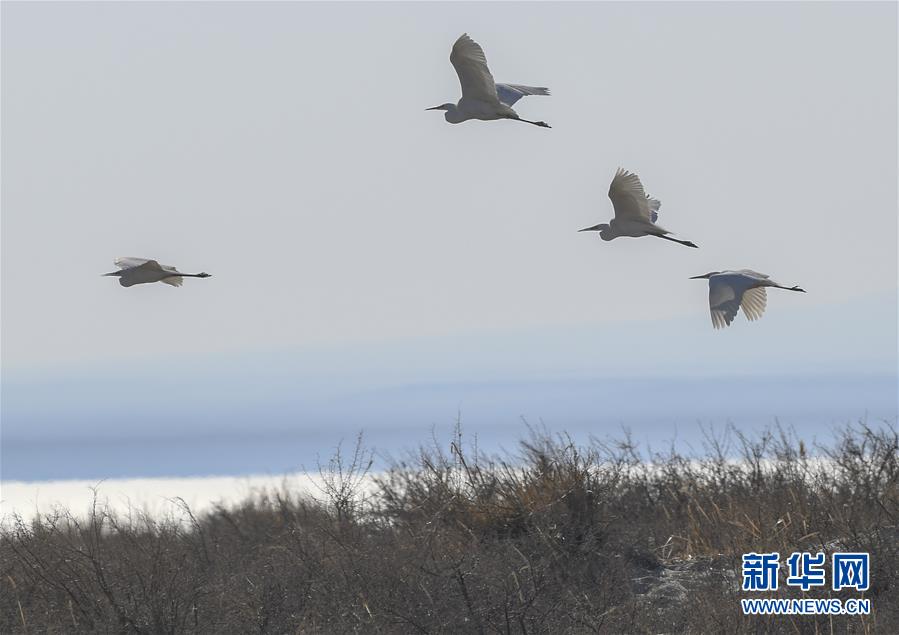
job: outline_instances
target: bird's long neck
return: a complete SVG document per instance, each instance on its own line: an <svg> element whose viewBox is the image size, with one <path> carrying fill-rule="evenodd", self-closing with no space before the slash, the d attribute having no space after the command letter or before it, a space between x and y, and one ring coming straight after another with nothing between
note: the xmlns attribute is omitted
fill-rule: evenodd
<svg viewBox="0 0 899 635"><path fill-rule="evenodd" d="M445 120L450 123L460 123L466 119L461 113L458 108L456 104L449 104L446 107Z"/></svg>
<svg viewBox="0 0 899 635"><path fill-rule="evenodd" d="M175 273L167 277L207 277L203 274L180 273L179 273Z"/></svg>

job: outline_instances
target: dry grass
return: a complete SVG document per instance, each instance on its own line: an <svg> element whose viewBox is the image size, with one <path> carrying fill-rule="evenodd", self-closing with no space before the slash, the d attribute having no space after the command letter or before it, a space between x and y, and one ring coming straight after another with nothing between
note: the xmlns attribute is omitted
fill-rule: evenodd
<svg viewBox="0 0 899 635"><path fill-rule="evenodd" d="M238 506L194 518L185 505L181 518L119 517L98 505L85 520L64 512L5 530L0 547L0 632L97 631L153 633L199 632L623 632L646 633L675 632L899 632L899 441L895 427L858 425L840 432L829 447L808 449L780 430L749 439L732 430L718 437L708 435L703 455L687 457L673 451L643 457L629 440L578 447L567 439L534 432L516 456L486 457L464 448L460 432L446 451L437 446L424 448L379 476L367 477L371 459L358 445L352 457L337 457L325 470L321 501L280 492L256 495ZM847 550L873 553L870 617L743 617L739 612L740 554L759 551ZM825 589L809 596L830 596Z"/></svg>

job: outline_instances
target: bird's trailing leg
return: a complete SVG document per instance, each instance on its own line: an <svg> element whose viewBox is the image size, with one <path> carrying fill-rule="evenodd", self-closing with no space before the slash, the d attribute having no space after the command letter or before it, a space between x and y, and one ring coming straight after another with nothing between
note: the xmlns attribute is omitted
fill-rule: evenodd
<svg viewBox="0 0 899 635"><path fill-rule="evenodd" d="M659 234L653 234L660 238L671 241L679 243L686 246L694 248L699 248L696 244L690 241L682 240L677 239L667 235Z"/></svg>
<svg viewBox="0 0 899 635"><path fill-rule="evenodd" d="M524 119L520 117L514 116L507 117L513 120L522 122L541 127L547 128L551 128L551 126L545 122L541 121L532 121Z"/></svg>
<svg viewBox="0 0 899 635"><path fill-rule="evenodd" d="M798 292L806 293L806 291L800 287L799 286L787 287L779 285L773 285L777 288Z"/></svg>

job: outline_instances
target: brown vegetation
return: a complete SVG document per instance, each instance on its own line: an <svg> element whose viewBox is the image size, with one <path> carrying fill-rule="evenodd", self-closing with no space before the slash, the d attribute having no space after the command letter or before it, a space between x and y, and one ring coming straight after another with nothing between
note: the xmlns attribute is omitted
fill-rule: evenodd
<svg viewBox="0 0 899 635"><path fill-rule="evenodd" d="M629 440L578 447L567 439L532 432L517 456L487 458L464 448L459 433L447 451L429 447L379 475L365 476L371 462L359 446L351 459L338 458L325 468L322 501L286 492L261 493L238 506L195 517L184 504L182 517L155 519L136 513L125 519L98 505L83 519L66 512L5 528L0 547L0 632L17 632L373 632L530 633L899 632L899 441L895 427L858 425L840 432L829 447L809 450L780 430L749 439L734 431L709 439L703 455L687 457L673 451L644 458ZM871 615L863 617L743 617L739 611L741 554L762 551L867 551L872 554ZM811 597L830 597L826 589L805 594ZM780 590L778 596L799 596L795 590Z"/></svg>

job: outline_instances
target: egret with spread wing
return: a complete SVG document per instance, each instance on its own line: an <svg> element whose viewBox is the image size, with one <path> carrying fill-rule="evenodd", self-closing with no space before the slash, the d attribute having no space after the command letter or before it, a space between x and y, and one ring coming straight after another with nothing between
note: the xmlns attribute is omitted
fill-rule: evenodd
<svg viewBox="0 0 899 635"><path fill-rule="evenodd" d="M457 73L461 85L462 97L456 104L446 103L426 110L445 110L445 120L450 123L460 123L471 119L488 120L509 119L547 128L551 127L543 121L531 121L521 118L511 106L522 97L528 95L549 95L549 89L542 87L532 87L514 84L496 84L488 67L483 49L465 33L456 40L451 53L450 60Z"/></svg>
<svg viewBox="0 0 899 635"><path fill-rule="evenodd" d="M691 277L690 279L709 279L709 300L712 324L716 330L730 325L741 307L748 320L753 321L762 317L767 304L766 287L771 287L805 293L805 290L798 286L788 287L780 285L770 279L768 275L745 269L741 270L712 272L703 275Z"/></svg>
<svg viewBox="0 0 899 635"><path fill-rule="evenodd" d="M182 285L184 277L208 278L212 276L205 272L194 274L181 273L175 267L159 264L156 260L126 257L115 259L114 264L119 267L119 271L101 274L105 276L117 276L121 285L126 288L138 284L160 282L178 287Z"/></svg>
<svg viewBox="0 0 899 635"><path fill-rule="evenodd" d="M690 241L676 239L668 235L669 231L656 224L661 203L660 201L647 195L638 176L619 168L611 184L608 195L613 204L615 216L610 222L596 225L578 231L599 231L601 239L608 241L624 236L631 237L654 236L695 248L698 246Z"/></svg>

